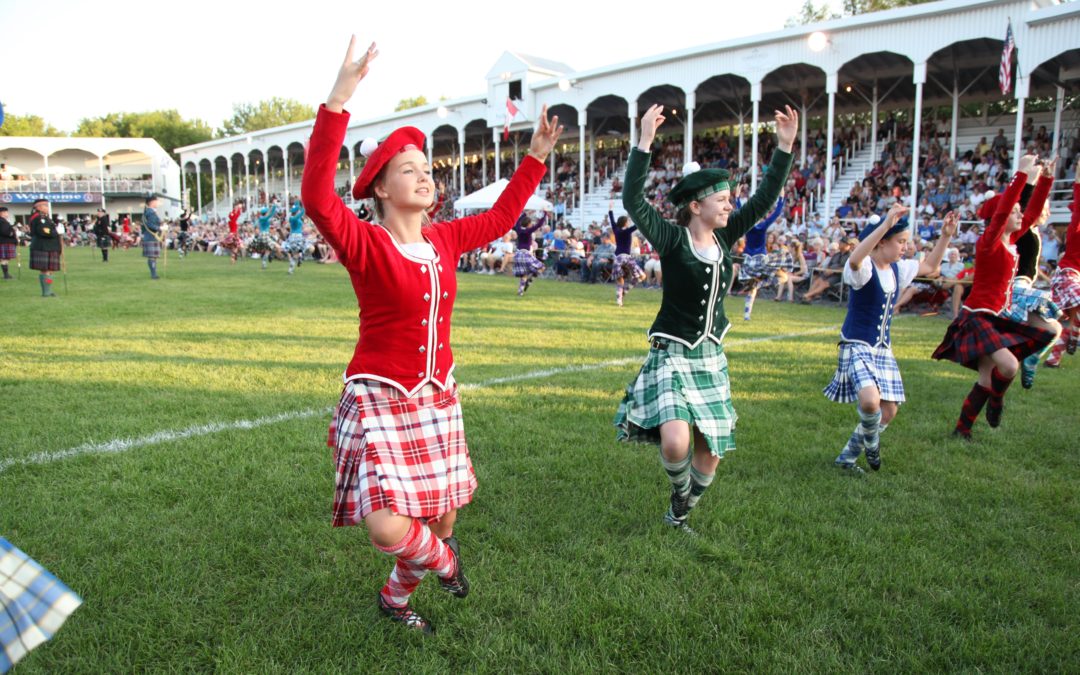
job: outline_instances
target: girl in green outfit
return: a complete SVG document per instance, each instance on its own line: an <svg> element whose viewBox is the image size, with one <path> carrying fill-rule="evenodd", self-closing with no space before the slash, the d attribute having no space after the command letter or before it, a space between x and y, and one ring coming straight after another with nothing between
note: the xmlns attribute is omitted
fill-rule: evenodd
<svg viewBox="0 0 1080 675"><path fill-rule="evenodd" d="M642 117L639 143L628 159L622 205L659 255L665 275L661 308L648 334L652 347L636 379L629 385L615 418L619 439L659 443L661 460L672 486L671 505L663 520L670 526L688 531L686 517L711 483L720 458L735 447L734 432L737 417L732 405L723 339L730 325L722 306L732 281L731 247L755 224L767 215L779 197L791 166L791 151L798 128L798 114L790 107L775 113L778 147L760 185L743 208L733 212L729 172L717 169L695 170L693 163L684 168L684 176L667 197L678 208L676 223L665 221L644 197L644 184L650 161L650 146L660 125L665 121L662 107L654 104Z"/></svg>

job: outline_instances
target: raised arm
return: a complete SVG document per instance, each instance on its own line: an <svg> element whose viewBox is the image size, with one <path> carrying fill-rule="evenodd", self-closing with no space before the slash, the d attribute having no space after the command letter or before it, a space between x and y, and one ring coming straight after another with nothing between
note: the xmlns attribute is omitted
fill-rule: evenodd
<svg viewBox="0 0 1080 675"><path fill-rule="evenodd" d="M642 117L640 136L638 146L632 149L628 158L622 197L623 206L644 237L660 255L664 255L677 243L680 228L664 220L660 213L645 199L644 185L651 157L650 149L658 128L665 120L662 106L657 104L650 107Z"/></svg>
<svg viewBox="0 0 1080 675"><path fill-rule="evenodd" d="M517 216L521 214L530 195L534 193L546 171L545 161L563 130L563 126L559 124L558 115L548 119L546 104L542 109L537 129L534 131L527 155L515 171L509 183L491 209L485 213L432 226L455 243L459 251L470 250L501 237L514 226Z"/></svg>
<svg viewBox="0 0 1080 675"><path fill-rule="evenodd" d="M921 261L918 269L917 276L930 277L937 277L940 273L941 262L952 238L957 231L959 219L956 211L950 211L945 217L940 236L931 252Z"/></svg>
<svg viewBox="0 0 1080 675"><path fill-rule="evenodd" d="M729 245L733 244L762 219L779 197L791 167L793 143L799 128L798 113L789 106L785 106L785 111L775 111L778 145L773 155L767 172L757 189L744 206L731 215L726 228L719 234Z"/></svg>
<svg viewBox="0 0 1080 675"><path fill-rule="evenodd" d="M1027 179L1027 174L1019 170L999 201L982 236L986 241L991 243L1000 239L1007 219L1013 208L1017 203Z"/></svg>
<svg viewBox="0 0 1080 675"><path fill-rule="evenodd" d="M1054 171L1056 167L1056 158L1042 167L1033 191L1024 211L1021 228L1010 237L1011 242L1015 244L1018 239L1035 225L1041 217L1044 206L1051 190L1054 179Z"/></svg>
<svg viewBox="0 0 1080 675"><path fill-rule="evenodd" d="M325 104L320 106L312 132L301 187L301 197L304 207L318 230L335 251L342 262L347 266L363 255L364 230L359 220L336 193L334 183L337 165L350 116L342 107L352 96L359 82L368 72L370 62L379 54L373 42L359 61L355 59L355 35L350 41L345 59L340 69L334 86Z"/></svg>
<svg viewBox="0 0 1080 675"><path fill-rule="evenodd" d="M898 202L891 207L883 223L881 223L855 247L848 260L848 266L854 271L859 271L863 261L873 250L885 235L896 223L902 217L909 212L909 208Z"/></svg>
<svg viewBox="0 0 1080 675"><path fill-rule="evenodd" d="M752 228L760 231L766 229L774 223L779 216L783 209L785 201L783 197L779 197L776 207L773 212Z"/></svg>

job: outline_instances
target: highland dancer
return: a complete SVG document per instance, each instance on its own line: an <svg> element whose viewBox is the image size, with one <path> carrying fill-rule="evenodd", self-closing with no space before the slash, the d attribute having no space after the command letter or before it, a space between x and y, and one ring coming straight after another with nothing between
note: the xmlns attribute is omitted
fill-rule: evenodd
<svg viewBox="0 0 1080 675"><path fill-rule="evenodd" d="M260 255L262 262L262 268L266 269L275 249L275 243L270 232L271 221L276 216L278 205L275 201L260 210L260 214L257 221L258 229L248 248L250 252Z"/></svg>
<svg viewBox="0 0 1080 675"><path fill-rule="evenodd" d="M630 220L627 215L620 216L617 221L614 216L613 210L609 209L608 217L615 240L615 255L612 271L612 278L616 284L616 305L622 307L625 295L628 290L627 282L631 288L639 281L644 279L644 273L638 265L631 253L632 248L633 234L637 229L636 225L630 224Z"/></svg>
<svg viewBox="0 0 1080 675"><path fill-rule="evenodd" d="M1063 353L1075 354L1080 341L1080 171L1078 171L1073 187L1073 198L1070 206L1072 215L1067 229L1064 254L1060 259L1051 281L1053 299L1064 313L1069 327L1061 336L1046 363L1047 367L1058 367Z"/></svg>
<svg viewBox="0 0 1080 675"><path fill-rule="evenodd" d="M1058 320L1063 314L1051 297L1051 293L1033 287L1039 275L1039 262L1041 255L1041 241L1039 229L1049 217L1049 206L1047 200L1054 180L1042 175L1033 189L1031 176L1022 193L1020 203L1024 213L1020 234L1016 241L1018 263L1012 286L1011 302L1004 315L1017 322L1027 323L1054 333L1055 340L1061 335L1062 327ZM1021 384L1026 390L1033 387L1037 367L1042 357L1049 353L1053 346L1053 341L1046 348L1027 357L1021 363ZM1052 174L1056 166L1056 160L1046 168Z"/></svg>
<svg viewBox="0 0 1080 675"><path fill-rule="evenodd" d="M244 210L244 206L243 202L237 202L229 213L228 220L228 227L229 233L219 244L220 247L229 251L231 258L231 262L235 264L239 255L243 249L243 242L238 233L239 223L239 219Z"/></svg>
<svg viewBox="0 0 1080 675"><path fill-rule="evenodd" d="M302 184L302 198L310 217L349 272L362 317L355 353L345 372L345 385L331 425L328 444L335 449L336 477L333 524L339 526L365 524L375 547L397 559L391 576L377 597L378 608L390 619L429 634L432 624L410 607L409 598L428 571L438 575L442 588L460 599L470 591L453 531L458 509L471 501L477 483L465 441L450 342L452 311L457 289L456 266L462 252L477 248L508 233L546 171L545 161L563 128L542 109L528 152L492 209L484 214L433 224L426 217L437 192L424 148L425 135L414 127L399 128L379 145L368 139L362 145L369 156L351 192L355 199L373 199L380 223L361 222L335 192L335 174L350 115L343 109L377 53L373 43L359 61L354 60L354 37L326 104L320 108L313 128Z"/></svg>
<svg viewBox="0 0 1080 675"><path fill-rule="evenodd" d="M292 275L297 267L301 264L307 247L307 243L303 235L303 220L305 212L301 202L298 198L291 207L289 220L290 234L283 248L289 259L289 267L288 274Z"/></svg>
<svg viewBox="0 0 1080 675"><path fill-rule="evenodd" d="M522 213L513 229L517 236L516 247L513 263L514 276L519 278L518 296L523 296L535 277L544 271L545 265L535 258L532 252L534 244L533 237L535 232L542 227L548 215L544 213L532 226L528 226L528 218L526 214Z"/></svg>
<svg viewBox="0 0 1080 675"><path fill-rule="evenodd" d="M950 325L942 342L933 353L933 359L949 359L978 372L978 379L965 399L953 434L969 441L973 424L985 405L987 422L993 429L1000 425L1004 407L1004 395L1014 379L1021 360L1044 349L1055 338L1053 333L1031 325L1016 322L1002 315L1008 305L1013 276L1017 263L1015 244L1022 227L1022 216L1018 202L1029 175L1035 170L1036 156L1026 155L1019 161L1019 171L1005 192L985 202L980 208L980 217L989 218L988 226L976 243L975 272L971 291L958 316Z"/></svg>
<svg viewBox="0 0 1080 675"><path fill-rule="evenodd" d="M843 269L843 280L850 288L847 316L841 329L837 370L823 394L830 400L841 403L857 403L859 422L843 450L835 460L836 466L860 475L864 472L855 462L864 451L868 466L875 471L881 467L879 436L896 415L899 406L906 398L898 366L891 349L891 324L895 302L905 288L918 276L934 277L939 274L941 262L959 223L954 211L946 215L939 240L923 261L901 258L912 232L904 215L909 208L897 203L890 210L884 222L874 215L859 234L860 241Z"/></svg>
<svg viewBox="0 0 1080 675"><path fill-rule="evenodd" d="M761 284L772 276L772 271L768 262L768 251L766 246L767 230L782 213L785 201L782 197L777 200L776 208L765 218L746 233L743 260L739 270L739 279L748 285L744 307L743 318L745 322L750 320L754 303ZM777 292L780 298L780 288Z"/></svg>
<svg viewBox="0 0 1080 675"><path fill-rule="evenodd" d="M652 346L640 372L628 388L614 420L621 440L644 440L660 444L660 459L671 485L671 505L664 517L665 524L688 531L687 516L713 480L717 465L727 451L734 449L736 414L732 404L723 339L730 326L722 305L733 278L731 246L768 212L779 196L791 166L791 150L798 128L798 114L790 108L775 115L778 141L767 175L745 207L733 213L729 172L710 168L685 175L672 189L667 197L677 208L677 223L666 222L644 197L644 184L650 161L650 146L664 118L661 105L654 105L642 117L639 145L632 150L627 164L622 203L642 234L660 255L665 278L661 308L648 334Z"/></svg>

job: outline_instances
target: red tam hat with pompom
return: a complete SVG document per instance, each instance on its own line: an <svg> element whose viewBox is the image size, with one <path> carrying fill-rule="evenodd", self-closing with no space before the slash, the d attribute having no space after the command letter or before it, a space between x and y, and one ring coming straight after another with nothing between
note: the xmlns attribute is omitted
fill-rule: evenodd
<svg viewBox="0 0 1080 675"><path fill-rule="evenodd" d="M368 199L374 196L372 189L375 180L383 168L396 154L411 149L423 150L426 138L418 128L407 126L395 130L381 143L377 143L371 138L365 139L361 145L361 153L368 158L352 189L353 199Z"/></svg>

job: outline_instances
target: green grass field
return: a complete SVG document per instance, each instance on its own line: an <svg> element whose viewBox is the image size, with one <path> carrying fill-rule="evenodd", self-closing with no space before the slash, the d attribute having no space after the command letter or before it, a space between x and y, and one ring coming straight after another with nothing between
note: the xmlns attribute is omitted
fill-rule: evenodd
<svg viewBox="0 0 1080 675"><path fill-rule="evenodd" d="M1080 465L1076 438L1080 357L1067 357L1059 371L1041 370L1035 390L1010 390L1003 426L991 431L980 418L970 446L948 436L973 375L957 366L928 359L948 324L941 318L902 317L892 329L909 399L882 439L884 469L862 479L839 473L830 464L857 420L853 408L828 402L820 393L833 373L841 308L759 302L752 323L737 322L727 337L735 404L740 416L738 443L692 517L696 540L660 525L669 492L654 447L616 444L610 418L646 351L644 335L660 301L658 291L636 291L617 309L611 288L540 280L522 300L511 278L462 275L453 335L468 438L481 487L456 528L473 591L466 600L454 600L429 579L414 597L414 605L437 624L438 634L426 640L380 618L373 600L392 564L369 544L363 529L329 527L334 468L324 435L356 337L356 303L343 268L308 264L288 278L285 264L237 263L203 254L168 262L167 278L153 283L137 250L122 252L106 267L87 249L69 250L68 294L42 300L34 273L0 286L0 533L55 573L86 601L54 639L25 658L16 673L177 671L272 672L470 671L1075 672L1080 668ZM110 441L306 411L283 421L150 443L105 446ZM501 382L491 380L548 370L556 373ZM741 298L731 298L727 313L741 317Z"/></svg>

